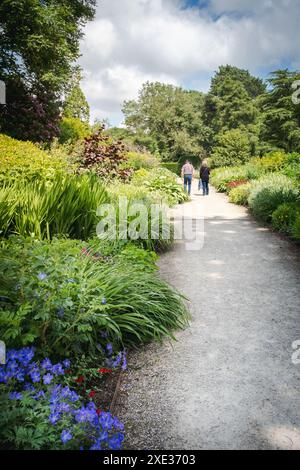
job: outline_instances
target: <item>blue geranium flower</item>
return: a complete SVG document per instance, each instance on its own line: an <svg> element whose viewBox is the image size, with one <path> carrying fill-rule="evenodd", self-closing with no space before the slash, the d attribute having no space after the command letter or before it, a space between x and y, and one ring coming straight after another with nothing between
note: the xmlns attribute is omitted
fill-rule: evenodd
<svg viewBox="0 0 300 470"><path fill-rule="evenodd" d="M61 417L60 413L55 411L54 412L50 414L49 419L50 423L54 425L58 422Z"/></svg>
<svg viewBox="0 0 300 470"><path fill-rule="evenodd" d="M105 297L103 297L101 301L102 306L103 305L106 305L107 303L107 301Z"/></svg>
<svg viewBox="0 0 300 470"><path fill-rule="evenodd" d="M63 366L68 369L71 365L71 364L70 360L66 359L63 361Z"/></svg>
<svg viewBox="0 0 300 470"><path fill-rule="evenodd" d="M55 364L52 368L52 370L51 370L54 375L62 375L64 374L64 370L62 366L62 364L58 363L59 364Z"/></svg>
<svg viewBox="0 0 300 470"><path fill-rule="evenodd" d="M57 313L56 311L58 317L62 318L64 315L65 311L63 307L61 307L57 309Z"/></svg>
<svg viewBox="0 0 300 470"><path fill-rule="evenodd" d="M44 359L41 363L41 367L46 370L51 370L52 368L52 363L49 358Z"/></svg>
<svg viewBox="0 0 300 470"><path fill-rule="evenodd" d="M43 281L44 280L47 278L47 274L42 272L40 272L37 276L39 280Z"/></svg>
<svg viewBox="0 0 300 470"><path fill-rule="evenodd" d="M9 393L9 398L12 400L21 400L23 397L22 393L18 392L13 392Z"/></svg>
<svg viewBox="0 0 300 470"><path fill-rule="evenodd" d="M65 429L64 429L61 434L61 439L64 444L65 444L73 438L73 437L70 431Z"/></svg>
<svg viewBox="0 0 300 470"><path fill-rule="evenodd" d="M49 373L48 373L46 374L45 374L43 378L43 382L45 385L49 385L53 379L53 375Z"/></svg>

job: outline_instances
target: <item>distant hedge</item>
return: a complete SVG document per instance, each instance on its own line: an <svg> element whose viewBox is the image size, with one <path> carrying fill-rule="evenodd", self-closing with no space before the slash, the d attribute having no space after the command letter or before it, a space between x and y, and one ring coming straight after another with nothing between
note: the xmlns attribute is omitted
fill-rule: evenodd
<svg viewBox="0 0 300 470"><path fill-rule="evenodd" d="M161 164L162 167L167 169L172 172L180 176L180 168L178 163L176 162L166 162Z"/></svg>

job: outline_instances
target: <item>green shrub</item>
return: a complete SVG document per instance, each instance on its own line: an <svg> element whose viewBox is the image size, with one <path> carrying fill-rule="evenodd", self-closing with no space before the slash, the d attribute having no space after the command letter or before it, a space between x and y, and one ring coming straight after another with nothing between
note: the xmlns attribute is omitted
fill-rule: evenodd
<svg viewBox="0 0 300 470"><path fill-rule="evenodd" d="M60 155L58 156L51 156L37 146L30 142L18 141L0 133L0 180L3 181L4 179L15 180L26 179L27 181L39 179L50 180L54 178L57 173L65 174L69 167L67 160Z"/></svg>
<svg viewBox="0 0 300 470"><path fill-rule="evenodd" d="M250 159L251 155L251 149L250 140L248 134L239 129L232 129L227 131L219 137L218 145L213 149L213 153L211 159L211 164L213 168L217 167L232 166L245 163Z"/></svg>
<svg viewBox="0 0 300 470"><path fill-rule="evenodd" d="M286 158L286 154L284 152L280 151L275 151L267 154L261 158L257 158L253 159L253 163L267 172L275 172L280 170L283 166Z"/></svg>
<svg viewBox="0 0 300 470"><path fill-rule="evenodd" d="M2 235L7 236L12 233L16 233L22 236L33 236L40 239L50 239L54 236L67 236L80 239L86 239L94 233L98 220L96 212L99 205L107 201L107 194L99 179L95 176L86 174L81 176L71 175L67 177L58 175L51 181L32 181L28 182L20 181L7 182L0 191L0 216Z"/></svg>
<svg viewBox="0 0 300 470"><path fill-rule="evenodd" d="M247 178L247 171L245 167L241 166L233 167L214 169L211 174L211 182L213 186L215 186L218 191L222 192L226 192L228 183L235 181L239 181Z"/></svg>
<svg viewBox="0 0 300 470"><path fill-rule="evenodd" d="M260 219L266 221L270 221L273 213L281 204L291 202L297 202L299 199L299 191L295 185L294 181L283 175L279 174L273 174L266 176L253 183L248 202L253 214Z"/></svg>
<svg viewBox="0 0 300 470"><path fill-rule="evenodd" d="M248 183L236 187L231 190L229 194L229 199L231 203L234 203L240 205L245 205L245 207L248 203L248 199L250 194L251 189L251 185L252 184Z"/></svg>
<svg viewBox="0 0 300 470"><path fill-rule="evenodd" d="M150 169L155 168L159 165L159 159L155 156L150 153L142 153L131 151L127 153L127 159L126 166L127 166L136 170L142 169L142 168L146 169Z"/></svg>
<svg viewBox="0 0 300 470"><path fill-rule="evenodd" d="M296 219L292 229L292 234L295 239L300 242L300 217L299 213L296 217Z"/></svg>
<svg viewBox="0 0 300 470"><path fill-rule="evenodd" d="M185 326L187 319L187 312L180 295L159 278L158 274L145 268L141 258L139 263L131 263L130 257L106 259L101 256L101 242L98 246L98 252L90 251L88 246L82 242L71 240L53 240L52 242L18 239L14 237L9 240L1 243L0 254L1 273L0 304L0 336L6 343L8 347L20 347L33 343L44 356L50 352L51 356L63 357L77 355L84 353L90 355L95 353L103 333L116 344L130 344L160 338L165 335L172 336L171 330ZM150 264L148 258L145 265Z"/></svg>
<svg viewBox="0 0 300 470"><path fill-rule="evenodd" d="M82 140L90 134L91 132L90 126L86 123L81 121L79 118L69 117L63 117L60 123L60 134L59 141L63 144L68 142L73 143L79 140Z"/></svg>
<svg viewBox="0 0 300 470"><path fill-rule="evenodd" d="M161 162L161 167L162 167L174 173L179 176L180 176L180 168L178 163L176 162L163 162L162 164Z"/></svg>
<svg viewBox="0 0 300 470"><path fill-rule="evenodd" d="M300 215L300 204L294 203L284 203L279 206L272 214L272 226L277 230L284 233L291 235L293 232L293 228L296 221L297 216Z"/></svg>

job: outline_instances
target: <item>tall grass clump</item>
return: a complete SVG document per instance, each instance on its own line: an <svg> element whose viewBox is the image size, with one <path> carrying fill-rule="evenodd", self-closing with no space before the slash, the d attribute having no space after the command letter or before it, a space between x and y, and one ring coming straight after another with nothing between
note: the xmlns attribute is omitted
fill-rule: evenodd
<svg viewBox="0 0 300 470"><path fill-rule="evenodd" d="M99 179L95 176L86 174L81 176L73 175L58 175L51 181L40 180L27 182L23 181L7 181L3 186L0 193L0 217L2 234L7 236L13 233L26 237L31 236L41 239L50 239L56 236L67 236L78 239L86 239L94 233L97 222L96 212L98 205L107 201L107 194Z"/></svg>
<svg viewBox="0 0 300 470"><path fill-rule="evenodd" d="M272 174L264 177L253 183L253 184L248 201L250 208L254 215L261 220L270 222L273 212L282 204L296 202L299 200L299 190L294 181L284 175L278 174Z"/></svg>

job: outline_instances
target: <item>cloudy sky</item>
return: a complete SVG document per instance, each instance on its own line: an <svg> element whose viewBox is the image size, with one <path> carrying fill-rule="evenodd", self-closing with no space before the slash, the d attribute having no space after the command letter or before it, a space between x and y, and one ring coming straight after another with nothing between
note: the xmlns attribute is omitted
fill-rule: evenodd
<svg viewBox="0 0 300 470"><path fill-rule="evenodd" d="M135 99L142 84L148 80L180 85L186 88L208 91L210 78L219 65L229 64L248 69L254 74L265 78L270 71L280 67L300 68L300 46L299 35L300 0L98 0L97 12L95 20L87 25L81 47L82 56L80 62L84 72L83 88L91 107L92 118L108 118L112 124L120 124L122 120L121 106L125 99Z"/></svg>

